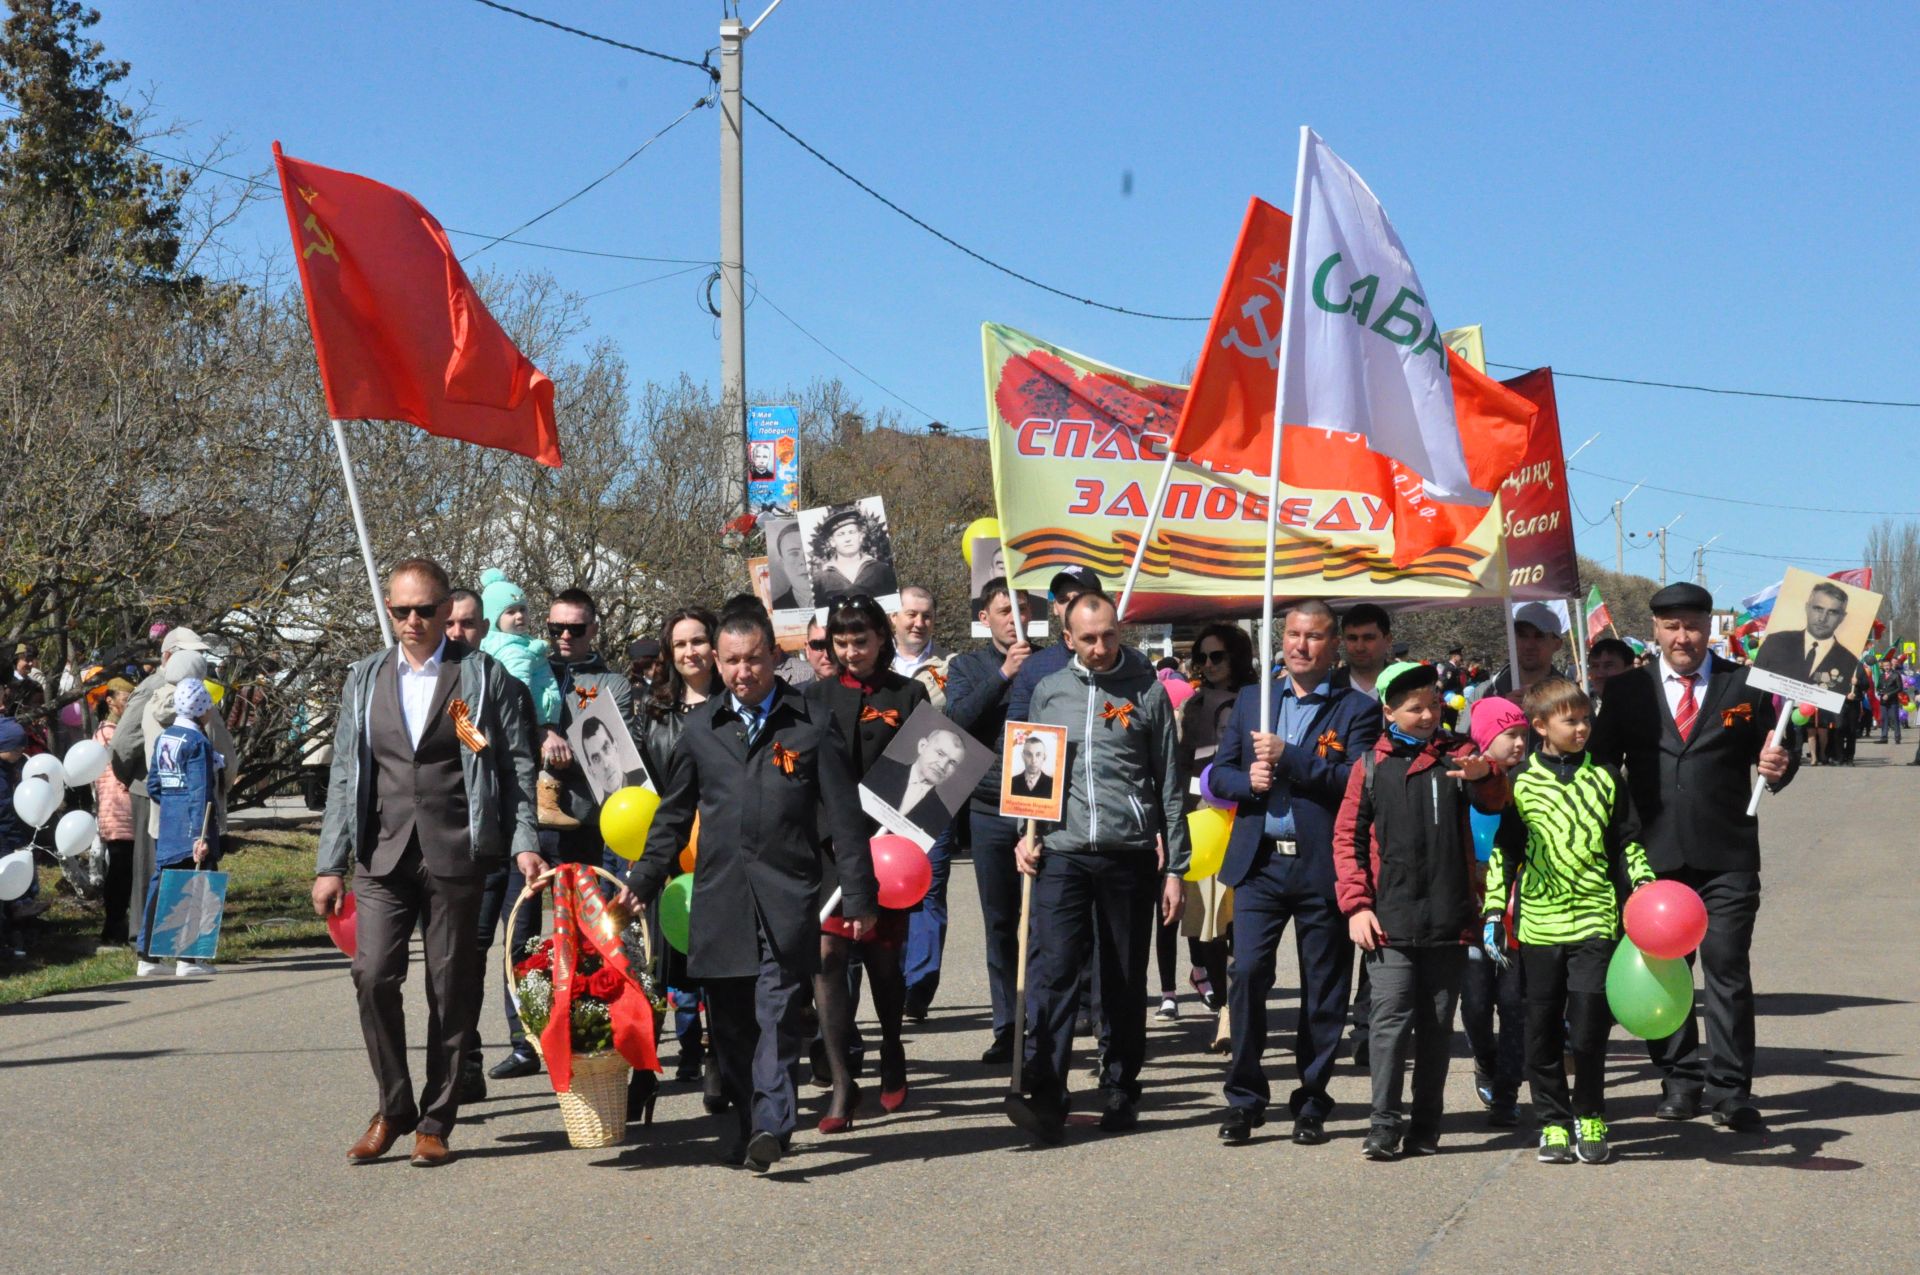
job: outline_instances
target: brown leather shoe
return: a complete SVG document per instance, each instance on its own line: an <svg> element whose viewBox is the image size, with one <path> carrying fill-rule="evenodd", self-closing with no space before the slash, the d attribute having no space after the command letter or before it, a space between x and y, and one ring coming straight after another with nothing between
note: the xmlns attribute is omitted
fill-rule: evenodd
<svg viewBox="0 0 1920 1275"><path fill-rule="evenodd" d="M384 1155L398 1138L408 1131L387 1120L383 1115L375 1114L363 1136L348 1150L347 1157L351 1163L370 1163Z"/></svg>
<svg viewBox="0 0 1920 1275"><path fill-rule="evenodd" d="M453 1157L444 1137L426 1133L416 1133L410 1164L414 1167L437 1167L445 1164Z"/></svg>

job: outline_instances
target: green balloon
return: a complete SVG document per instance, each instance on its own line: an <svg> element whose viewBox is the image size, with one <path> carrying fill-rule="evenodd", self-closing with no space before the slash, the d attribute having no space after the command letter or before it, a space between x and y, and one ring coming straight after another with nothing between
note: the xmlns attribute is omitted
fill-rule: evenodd
<svg viewBox="0 0 1920 1275"><path fill-rule="evenodd" d="M695 875L688 873L676 877L668 882L660 897L659 909L661 930L668 944L675 950L684 954L688 951L691 909Z"/></svg>
<svg viewBox="0 0 1920 1275"><path fill-rule="evenodd" d="M1665 959L1647 956L1628 939L1622 937L1609 965L1606 983L1607 1001L1616 1020L1632 1035L1647 1040L1662 1040L1681 1029L1692 1010L1694 993L1692 972L1684 959Z"/></svg>

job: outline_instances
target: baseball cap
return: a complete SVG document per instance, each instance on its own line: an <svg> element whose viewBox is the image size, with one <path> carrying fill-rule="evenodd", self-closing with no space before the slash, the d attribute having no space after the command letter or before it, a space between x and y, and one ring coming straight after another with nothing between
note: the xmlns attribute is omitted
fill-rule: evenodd
<svg viewBox="0 0 1920 1275"><path fill-rule="evenodd" d="M1048 587L1049 596L1057 602L1066 594L1091 592L1104 595L1104 589L1099 577L1090 569L1082 566L1064 568L1053 576Z"/></svg>
<svg viewBox="0 0 1920 1275"><path fill-rule="evenodd" d="M1528 624L1543 633L1558 637L1564 634L1563 625L1557 613L1545 604L1540 602L1530 602L1518 608L1513 616L1515 624Z"/></svg>

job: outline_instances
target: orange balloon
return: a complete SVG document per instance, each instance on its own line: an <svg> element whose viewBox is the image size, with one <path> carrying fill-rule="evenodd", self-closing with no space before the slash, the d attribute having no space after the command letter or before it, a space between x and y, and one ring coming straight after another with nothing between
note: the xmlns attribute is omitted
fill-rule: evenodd
<svg viewBox="0 0 1920 1275"><path fill-rule="evenodd" d="M695 847L691 845L681 851L678 860L679 869L684 873L690 873L694 871L696 858Z"/></svg>
<svg viewBox="0 0 1920 1275"><path fill-rule="evenodd" d="M700 832L700 816L696 813L690 832L688 842L681 852L678 861L680 869L684 872L691 872L695 870Z"/></svg>

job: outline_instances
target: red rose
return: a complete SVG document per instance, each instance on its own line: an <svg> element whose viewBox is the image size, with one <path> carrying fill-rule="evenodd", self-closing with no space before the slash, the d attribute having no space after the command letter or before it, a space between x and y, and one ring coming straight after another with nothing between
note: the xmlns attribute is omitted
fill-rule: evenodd
<svg viewBox="0 0 1920 1275"><path fill-rule="evenodd" d="M539 950L514 967L516 974L523 977L533 971L551 971L551 959L550 952L546 950Z"/></svg>
<svg viewBox="0 0 1920 1275"><path fill-rule="evenodd" d="M588 995L609 1004L619 997L626 985L626 979L620 972L609 966L603 966L585 979L585 990Z"/></svg>

